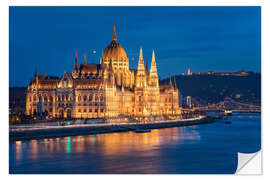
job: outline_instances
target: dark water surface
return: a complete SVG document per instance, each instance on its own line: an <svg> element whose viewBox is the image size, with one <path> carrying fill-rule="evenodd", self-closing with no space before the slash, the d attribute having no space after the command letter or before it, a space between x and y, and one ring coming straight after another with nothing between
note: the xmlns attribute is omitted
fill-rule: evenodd
<svg viewBox="0 0 270 180"><path fill-rule="evenodd" d="M187 173L191 174L214 173L234 173L237 168L237 152L248 153L257 152L261 147L261 114L238 113L229 118L233 124L225 124L221 122L201 125L152 130L150 133L140 133L130 132L90 135L48 139L10 142L9 149L9 169L10 173L42 174L49 173L55 174L74 173L84 174L99 173L109 174L122 173L145 173L150 174L161 173L170 174Z"/></svg>

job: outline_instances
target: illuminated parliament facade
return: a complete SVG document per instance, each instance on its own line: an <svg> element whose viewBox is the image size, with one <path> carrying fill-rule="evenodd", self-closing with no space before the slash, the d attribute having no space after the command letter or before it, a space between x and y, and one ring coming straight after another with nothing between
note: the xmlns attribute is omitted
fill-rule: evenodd
<svg viewBox="0 0 270 180"><path fill-rule="evenodd" d="M79 66L78 62L77 51L76 52L74 67L72 73L65 72L61 78L43 75L38 75L36 72L34 78L27 87L26 104L26 115L34 115L43 112L47 112L50 117L71 118L98 118L124 116L149 116L179 114L180 110L178 102L178 90L175 83L170 78L170 83L165 85L160 85L159 82L154 49L153 51L151 65L149 70L147 61L145 67L142 50L140 49L138 65L137 69L129 69L129 60L124 49L117 41L115 26L114 29L111 43L104 50L100 59L100 64L87 64L86 55L84 55L84 62Z"/></svg>

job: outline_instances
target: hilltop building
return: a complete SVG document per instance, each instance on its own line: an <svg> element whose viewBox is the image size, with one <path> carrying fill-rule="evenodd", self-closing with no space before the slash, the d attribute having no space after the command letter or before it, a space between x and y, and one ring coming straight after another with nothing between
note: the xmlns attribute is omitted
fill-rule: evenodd
<svg viewBox="0 0 270 180"><path fill-rule="evenodd" d="M115 28L114 29L111 43L106 48L102 54L99 64L87 64L86 54L84 57L83 64L79 64L77 50L76 52L74 66L72 73L65 72L61 78L43 75L41 76L36 73L34 78L27 87L26 104L26 115L33 115L41 110L48 113L50 117L67 118L93 118L116 117L121 115L128 116L135 116L168 115L181 113L178 103L178 90L175 83L173 84L171 80L169 84L160 86L159 82L154 49L152 55L152 62L149 70L147 60L145 65L142 48L140 48L138 65L137 69L129 69L129 59L122 45L118 43Z"/></svg>

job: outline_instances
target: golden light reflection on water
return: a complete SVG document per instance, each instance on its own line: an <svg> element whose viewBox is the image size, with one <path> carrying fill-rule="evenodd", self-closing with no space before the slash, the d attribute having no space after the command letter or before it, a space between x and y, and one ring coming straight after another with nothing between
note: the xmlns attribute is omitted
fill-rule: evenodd
<svg viewBox="0 0 270 180"><path fill-rule="evenodd" d="M200 136L196 130L196 127L191 129L187 129L184 127L180 128L155 129L148 133L137 133L133 132L113 133L101 134L93 135L75 136L60 138L54 138L39 140L30 140L30 150L32 158L34 159L38 158L39 153L45 152L54 153L64 153L68 154L75 153L97 153L105 155L123 155L131 152L132 151L144 151L146 156L150 154L158 153L158 151L150 151L152 150L159 149L161 145L165 145L167 144L172 145L183 142L187 140L199 140ZM20 160L21 150L21 143L19 140L16 144L16 160Z"/></svg>
<svg viewBox="0 0 270 180"><path fill-rule="evenodd" d="M31 140L30 148L31 154L33 159L37 159L38 157L38 141L36 140Z"/></svg>
<svg viewBox="0 0 270 180"><path fill-rule="evenodd" d="M16 161L19 161L21 158L21 148L22 144L21 141L17 141L15 142L16 154Z"/></svg>

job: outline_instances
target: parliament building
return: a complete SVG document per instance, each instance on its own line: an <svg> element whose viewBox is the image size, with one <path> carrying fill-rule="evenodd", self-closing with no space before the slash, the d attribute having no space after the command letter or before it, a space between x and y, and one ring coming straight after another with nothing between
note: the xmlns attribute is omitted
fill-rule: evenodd
<svg viewBox="0 0 270 180"><path fill-rule="evenodd" d="M34 78L27 87L26 104L26 114L34 116L45 111L51 118L105 118L123 116L131 116L140 117L181 114L181 110L178 103L178 88L177 90L175 79L173 84L171 78L169 84L161 85L159 82L155 56L154 49L153 51L151 65L149 70L147 61L144 63L142 48L140 49L137 69L129 69L129 59L123 47L118 43L115 28L114 29L111 43L104 50L100 59L100 64L88 64L85 54L83 64L79 65L78 61L77 50L76 52L73 73L65 72L61 78L45 75L40 75L36 72Z"/></svg>

